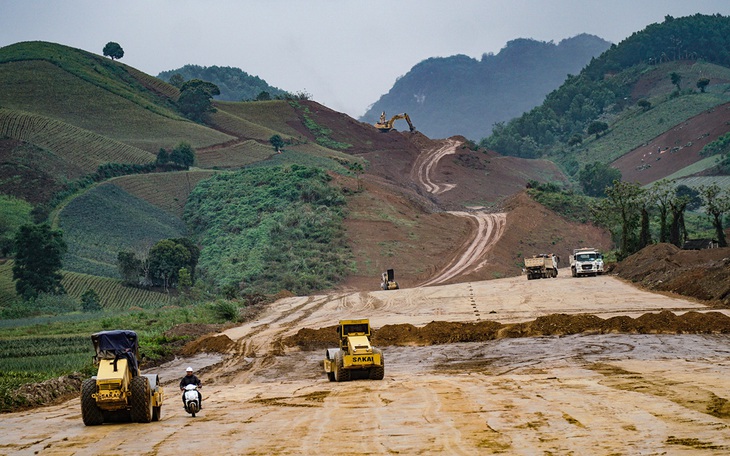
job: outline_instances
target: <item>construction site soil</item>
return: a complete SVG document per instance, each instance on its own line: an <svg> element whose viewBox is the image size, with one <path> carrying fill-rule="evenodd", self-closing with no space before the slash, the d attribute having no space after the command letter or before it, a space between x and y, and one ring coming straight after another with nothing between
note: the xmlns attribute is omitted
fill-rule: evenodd
<svg viewBox="0 0 730 456"><path fill-rule="evenodd" d="M78 397L46 407L3 414L0 454L259 454L319 454L333 450L356 454L606 454L728 454L730 450L730 325L729 298L730 248L688 252L663 244L651 246L613 266L609 274L585 278L571 278L566 257L577 246L610 247L610 235L594 226L570 222L538 204L521 191L527 181L553 171L548 167L536 167L464 149L459 138L433 141L418 134L391 132L375 140L411 145L354 150L369 161L368 173L361 177L365 190L352 192L346 224L358 272L335 289L313 296L282 295L234 326L198 328L189 325L173 328L168 336L181 340L177 358L145 369L159 375L166 387L165 413L157 423L83 426ZM368 317L373 327L373 343L383 349L386 371L384 381L329 382L321 367L326 348L337 347L337 320ZM177 382L189 364L203 380L204 408L195 419L184 413L177 397ZM558 278L527 281L520 264L525 256L548 252L562 256ZM401 289L379 290L380 272L394 267ZM355 178L336 177L338 183L356 190ZM509 182L493 183L484 172ZM312 115L328 115L324 109ZM354 124L342 128L365 128Z"/></svg>

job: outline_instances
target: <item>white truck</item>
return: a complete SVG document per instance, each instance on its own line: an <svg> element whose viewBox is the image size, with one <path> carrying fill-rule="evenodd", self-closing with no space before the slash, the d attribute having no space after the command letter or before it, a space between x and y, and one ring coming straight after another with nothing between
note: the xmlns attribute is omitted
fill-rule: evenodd
<svg viewBox="0 0 730 456"><path fill-rule="evenodd" d="M599 250L592 248L581 248L579 249L574 249L570 259L571 273L573 277L577 277L587 275L597 276L603 274L604 268L603 256Z"/></svg>

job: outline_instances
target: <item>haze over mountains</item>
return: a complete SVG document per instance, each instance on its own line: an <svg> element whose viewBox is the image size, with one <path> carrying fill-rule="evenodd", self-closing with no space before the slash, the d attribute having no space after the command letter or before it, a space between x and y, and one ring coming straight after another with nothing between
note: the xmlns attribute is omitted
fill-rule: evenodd
<svg viewBox="0 0 730 456"><path fill-rule="evenodd" d="M459 134L476 141L489 135L494 123L507 121L540 104L548 93L560 86L569 74L576 74L594 57L598 56L612 44L594 35L582 34L556 43L524 38L512 40L497 54L484 54L480 61L464 55L430 58L415 65L408 73L397 80L390 91L374 103L360 119L369 123L376 122L384 110L387 117L402 112L408 113L419 131L432 138L442 138Z"/></svg>

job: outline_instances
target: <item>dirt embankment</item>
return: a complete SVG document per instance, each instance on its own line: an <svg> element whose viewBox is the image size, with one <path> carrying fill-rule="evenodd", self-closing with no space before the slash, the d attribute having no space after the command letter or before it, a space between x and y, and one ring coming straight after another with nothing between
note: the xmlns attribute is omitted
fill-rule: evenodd
<svg viewBox="0 0 730 456"><path fill-rule="evenodd" d="M605 319L589 314L550 314L525 323L503 324L493 321L484 321L472 323L439 321L434 321L422 327L406 324L392 324L373 331L372 340L375 346L424 346L468 342L482 342L506 338L560 336L584 333L599 334L730 334L730 317L720 312L702 312L691 311L678 315L669 311L663 311L658 313L647 313L635 318L627 316L616 316ZM336 326L316 329L304 328L283 341L285 345L306 350L313 350L336 346L338 342Z"/></svg>
<svg viewBox="0 0 730 456"><path fill-rule="evenodd" d="M730 304L730 248L724 248L697 250L682 250L671 244L662 243L649 246L645 248L615 265L612 272L622 278L636 283L651 290L670 292L708 302L709 306L726 307Z"/></svg>

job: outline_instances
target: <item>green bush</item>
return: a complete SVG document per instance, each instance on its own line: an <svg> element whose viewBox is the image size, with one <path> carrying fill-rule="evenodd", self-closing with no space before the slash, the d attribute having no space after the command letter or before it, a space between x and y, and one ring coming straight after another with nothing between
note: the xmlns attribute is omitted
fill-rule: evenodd
<svg viewBox="0 0 730 456"><path fill-rule="evenodd" d="M329 186L330 176L321 169L297 165L246 169L239 172L217 175L199 184L190 195L185 212L185 219L203 247L198 265L199 277L219 291L233 298L238 293L255 293L272 294L284 289L300 294L331 287L346 274L351 254L347 246L343 225L345 201L340 189Z"/></svg>

